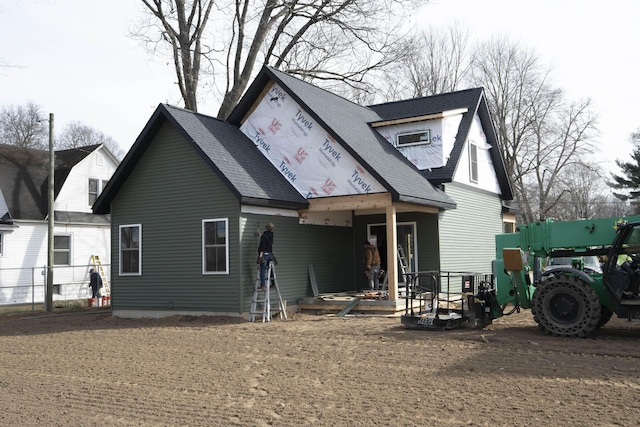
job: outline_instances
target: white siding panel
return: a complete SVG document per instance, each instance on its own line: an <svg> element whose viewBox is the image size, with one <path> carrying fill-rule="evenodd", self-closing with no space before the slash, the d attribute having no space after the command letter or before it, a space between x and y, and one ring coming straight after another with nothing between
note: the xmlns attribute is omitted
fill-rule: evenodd
<svg viewBox="0 0 640 427"><path fill-rule="evenodd" d="M489 153L489 146L487 142L486 136L482 130L481 122L479 116L476 114L472 123L468 138L464 146L454 174L453 181L464 184L494 193L500 194L500 188L494 166ZM478 164L478 182L472 182L470 178L469 141L472 141L477 148Z"/></svg>
<svg viewBox="0 0 640 427"><path fill-rule="evenodd" d="M491 261L495 258L495 235L502 232L501 200L498 195L476 190L470 187L456 184L447 184L444 191L458 204L456 209L448 210L440 214L439 223L439 233L441 264L441 269L445 271L468 271L482 273L491 273Z"/></svg>
<svg viewBox="0 0 640 427"><path fill-rule="evenodd" d="M101 148L96 150L74 166L59 193L56 199L55 206L55 210L59 211L82 212L91 213L91 207L88 200L88 182L89 178L99 179L101 181L109 181L117 167L117 163Z"/></svg>
<svg viewBox="0 0 640 427"><path fill-rule="evenodd" d="M0 259L0 304L33 303L40 303L44 302L44 291L45 277L43 268L47 263L47 222L17 222L18 228L4 234L4 254ZM54 285L60 285L60 295L54 295L54 300L67 300L89 298L88 272L91 255L98 255L105 266L105 273L109 276L110 250L110 225L92 226L62 224L58 223L55 227L54 234L66 234L71 236L71 266L55 266L54 271Z"/></svg>

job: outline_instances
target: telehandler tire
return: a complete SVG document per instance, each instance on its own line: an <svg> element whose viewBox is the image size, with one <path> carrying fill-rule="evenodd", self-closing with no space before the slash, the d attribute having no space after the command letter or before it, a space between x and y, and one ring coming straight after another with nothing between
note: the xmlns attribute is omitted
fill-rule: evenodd
<svg viewBox="0 0 640 427"><path fill-rule="evenodd" d="M577 277L568 275L554 275L549 277L537 286L533 296L533 309L534 319L545 333L553 336L570 337L584 337L598 327L601 319L602 307L596 292L586 283Z"/></svg>
<svg viewBox="0 0 640 427"><path fill-rule="evenodd" d="M610 320L614 313L613 311L608 308L602 305L601 310L601 315L600 319L598 323L598 327L602 327L603 326Z"/></svg>

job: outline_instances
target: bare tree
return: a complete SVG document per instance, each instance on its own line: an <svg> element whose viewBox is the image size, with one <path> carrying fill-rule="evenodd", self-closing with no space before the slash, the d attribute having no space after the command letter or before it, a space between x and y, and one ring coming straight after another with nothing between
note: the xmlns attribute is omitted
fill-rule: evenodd
<svg viewBox="0 0 640 427"><path fill-rule="evenodd" d="M142 2L157 20L142 29L145 34L152 33L157 39L147 38L146 41L155 49L158 44L166 43L170 45L175 72L178 80L178 84L186 109L197 111L197 93L202 56L208 51L203 52L202 41L204 32L209 19L211 10L214 4L213 0L174 0L170 1L158 0L142 0Z"/></svg>
<svg viewBox="0 0 640 427"><path fill-rule="evenodd" d="M564 169L581 163L588 146L597 133L596 118L592 112L590 100L570 103L566 101L562 92L549 83L549 71L540 65L535 53L503 38L494 38L477 48L472 61L472 83L477 86L483 86L494 121L505 160L506 168L515 188L516 201L524 212L523 219L527 222L543 219L550 214L563 195L562 183L559 178Z"/></svg>
<svg viewBox="0 0 640 427"><path fill-rule="evenodd" d="M386 74L385 79L395 91L391 93L391 99L402 99L426 96L455 91L466 81L469 70L469 31L458 22L454 22L449 28L430 28L411 37L409 42L402 49L404 54L395 65Z"/></svg>
<svg viewBox="0 0 640 427"><path fill-rule="evenodd" d="M303 2L299 0L235 0L216 4L218 12L207 32L207 49L203 48L205 41L205 32L213 2L203 0L142 0L156 19L137 32L136 36L148 40L156 48L165 43L171 44L175 64L188 64L191 83L197 83L197 77L201 72L200 63L204 60L222 96L218 117L225 118L232 111L255 74L259 64L268 64L305 79L312 79L320 84L338 81L347 86L372 89L372 85L367 80L368 74L395 61L403 53L397 49L399 14L406 13L411 9L403 6L423 3L427 0L314 0ZM197 110L196 85L184 91L182 87L185 82L177 74L186 109Z"/></svg>
<svg viewBox="0 0 640 427"><path fill-rule="evenodd" d="M33 102L29 102L25 105L12 105L4 107L0 113L0 131L1 143L29 148L36 148L40 149L48 147L48 127L45 122L41 107Z"/></svg>
<svg viewBox="0 0 640 427"><path fill-rule="evenodd" d="M80 147L84 146L102 144L107 147L112 154L118 159L122 159L124 155L124 151L113 138L89 126L83 124L77 121L73 121L66 125L57 140L57 149L67 149Z"/></svg>
<svg viewBox="0 0 640 427"><path fill-rule="evenodd" d="M614 198L602 174L602 168L597 164L584 164L580 163L570 167L565 167L559 175L560 184L550 197L560 196L553 209L549 211L548 217L563 220L569 220L586 218L623 216L629 214L629 204Z"/></svg>

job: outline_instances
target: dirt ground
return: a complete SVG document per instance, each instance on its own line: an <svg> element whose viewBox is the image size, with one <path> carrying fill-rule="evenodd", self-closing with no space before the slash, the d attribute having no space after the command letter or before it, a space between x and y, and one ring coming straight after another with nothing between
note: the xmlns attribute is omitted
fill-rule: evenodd
<svg viewBox="0 0 640 427"><path fill-rule="evenodd" d="M567 339L544 336L536 327L529 312L502 318L483 330L417 331L402 328L399 317L339 317L290 314L291 320L266 323L250 323L234 318L176 316L163 319L115 319L104 308L54 315L35 313L0 315L0 426L449 426L640 426L640 323L613 319L589 339Z"/></svg>

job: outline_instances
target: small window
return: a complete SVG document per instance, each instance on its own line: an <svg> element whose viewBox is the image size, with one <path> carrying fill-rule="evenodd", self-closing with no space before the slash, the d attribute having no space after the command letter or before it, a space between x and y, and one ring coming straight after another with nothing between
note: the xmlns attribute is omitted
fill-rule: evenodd
<svg viewBox="0 0 640 427"><path fill-rule="evenodd" d="M0 256L3 256L4 244L4 234L0 232Z"/></svg>
<svg viewBox="0 0 640 427"><path fill-rule="evenodd" d="M91 178L89 178L88 183L88 200L89 206L93 206L98 196L99 192L99 180Z"/></svg>
<svg viewBox="0 0 640 427"><path fill-rule="evenodd" d="M88 200L89 206L93 206L98 197L109 182L108 180L102 180L91 178L89 178L88 183Z"/></svg>
<svg viewBox="0 0 640 427"><path fill-rule="evenodd" d="M431 143L430 134L430 130L424 130L422 131L402 134L398 134L396 138L396 147L402 147L414 145L426 145Z"/></svg>
<svg viewBox="0 0 640 427"><path fill-rule="evenodd" d="M203 274L214 274L218 273L223 274L228 273L228 219L214 219L212 220L202 220L203 261Z"/></svg>
<svg viewBox="0 0 640 427"><path fill-rule="evenodd" d="M504 230L503 232L506 233L514 233L515 231L515 223L511 222L503 222Z"/></svg>
<svg viewBox="0 0 640 427"><path fill-rule="evenodd" d="M71 265L71 236L67 235L54 235L54 265Z"/></svg>
<svg viewBox="0 0 640 427"><path fill-rule="evenodd" d="M476 183L478 182L478 155L477 146L470 141L469 144L469 163L470 169L469 171L470 175L470 181Z"/></svg>
<svg viewBox="0 0 640 427"><path fill-rule="evenodd" d="M119 269L120 275L141 275L141 225L124 225L120 226L119 241L120 268Z"/></svg>

